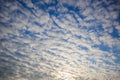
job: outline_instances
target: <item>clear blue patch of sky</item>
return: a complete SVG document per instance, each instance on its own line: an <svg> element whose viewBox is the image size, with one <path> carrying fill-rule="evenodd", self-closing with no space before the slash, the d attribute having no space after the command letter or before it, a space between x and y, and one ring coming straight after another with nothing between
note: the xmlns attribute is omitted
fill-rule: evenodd
<svg viewBox="0 0 120 80"><path fill-rule="evenodd" d="M38 33L29 31L30 30L23 30L23 34L28 35L32 37L36 37L34 36L40 33Z"/></svg>
<svg viewBox="0 0 120 80"><path fill-rule="evenodd" d="M119 34L117 29L113 26L113 32L109 34L114 38L120 38Z"/></svg>
<svg viewBox="0 0 120 80"><path fill-rule="evenodd" d="M64 3L63 6L67 8L69 10L76 11L77 12L78 11L76 7L71 5L69 5L66 3Z"/></svg>
<svg viewBox="0 0 120 80"><path fill-rule="evenodd" d="M120 65L120 49L116 46L114 45L112 48L113 55L116 57L115 62L115 63L119 63Z"/></svg>
<svg viewBox="0 0 120 80"><path fill-rule="evenodd" d="M67 5L69 4L65 3L62 5L67 8L69 11L66 13L73 14L71 11L73 11L77 14L78 14L79 17L83 19L86 17L87 16L85 16L81 14L81 10L77 7L72 5ZM74 18L75 18L75 17L74 16Z"/></svg>
<svg viewBox="0 0 120 80"><path fill-rule="evenodd" d="M47 3L46 3L42 0L31 0L31 1L35 6L44 11L46 11L48 8L49 7Z"/></svg>
<svg viewBox="0 0 120 80"><path fill-rule="evenodd" d="M104 44L99 44L101 45L94 45L91 47L98 48L103 51L109 52L111 48L108 46Z"/></svg>
<svg viewBox="0 0 120 80"><path fill-rule="evenodd" d="M24 33L27 34L31 34L31 32L27 30L26 29Z"/></svg>
<svg viewBox="0 0 120 80"><path fill-rule="evenodd" d="M120 26L120 11L117 13L119 14L117 19L116 22L117 20Z"/></svg>
<svg viewBox="0 0 120 80"><path fill-rule="evenodd" d="M54 10L50 10L48 11L50 15L58 16L60 14Z"/></svg>

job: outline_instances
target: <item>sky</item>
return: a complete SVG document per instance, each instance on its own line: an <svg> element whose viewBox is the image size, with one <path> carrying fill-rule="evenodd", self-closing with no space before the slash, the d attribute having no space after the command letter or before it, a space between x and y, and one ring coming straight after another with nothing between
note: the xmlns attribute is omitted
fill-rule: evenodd
<svg viewBox="0 0 120 80"><path fill-rule="evenodd" d="M120 0L0 0L0 80L120 80Z"/></svg>

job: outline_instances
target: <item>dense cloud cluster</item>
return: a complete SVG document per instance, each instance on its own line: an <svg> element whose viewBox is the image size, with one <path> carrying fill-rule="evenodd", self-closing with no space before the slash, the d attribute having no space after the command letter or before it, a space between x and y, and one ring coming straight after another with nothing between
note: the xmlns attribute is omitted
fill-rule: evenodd
<svg viewBox="0 0 120 80"><path fill-rule="evenodd" d="M0 0L0 80L120 80L120 22L120 0Z"/></svg>

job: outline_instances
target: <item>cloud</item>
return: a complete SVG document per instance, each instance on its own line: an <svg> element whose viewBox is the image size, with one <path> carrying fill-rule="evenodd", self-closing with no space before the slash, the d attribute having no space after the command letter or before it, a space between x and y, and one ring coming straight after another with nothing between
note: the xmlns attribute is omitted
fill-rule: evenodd
<svg viewBox="0 0 120 80"><path fill-rule="evenodd" d="M110 79L114 80L119 79L120 73L120 69L119 54L120 48L119 36L115 37L111 35L116 28L117 34L120 33L119 25L120 27L119 22L116 20L118 16L119 11L118 4L113 3L105 0L99 1L93 1L89 2L88 0L82 1L84 0L75 0L77 1L71 0L72 1L65 0L57 1L55 2L51 0L40 1L32 0L24 1L20 0L12 2L6 2L2 0L2 4L0 5L1 9L0 17L4 18L2 19L0 18L0 47L0 74L3 73L0 79L23 80L56 80L60 79L67 80L78 80L82 79L87 80L105 80ZM52 9L53 13L50 12Z"/></svg>

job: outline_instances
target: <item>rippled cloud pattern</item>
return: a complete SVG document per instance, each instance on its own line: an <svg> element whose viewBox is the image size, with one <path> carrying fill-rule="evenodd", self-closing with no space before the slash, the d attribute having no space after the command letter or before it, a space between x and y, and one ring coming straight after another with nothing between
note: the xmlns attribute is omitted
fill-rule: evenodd
<svg viewBox="0 0 120 80"><path fill-rule="evenodd" d="M120 0L0 0L0 80L120 80Z"/></svg>

